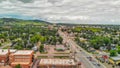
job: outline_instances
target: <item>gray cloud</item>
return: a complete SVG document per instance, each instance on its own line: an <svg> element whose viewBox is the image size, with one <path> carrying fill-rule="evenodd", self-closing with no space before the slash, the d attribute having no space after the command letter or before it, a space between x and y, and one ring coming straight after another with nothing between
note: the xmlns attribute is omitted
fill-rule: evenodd
<svg viewBox="0 0 120 68"><path fill-rule="evenodd" d="M17 0L25 3L29 3L33 1L34 0Z"/></svg>
<svg viewBox="0 0 120 68"><path fill-rule="evenodd" d="M48 2L50 2L54 4L54 3L61 2L61 0L48 0Z"/></svg>
<svg viewBox="0 0 120 68"><path fill-rule="evenodd" d="M105 24L103 23L110 24L120 24L120 19L119 21L120 15L120 0L94 0L96 1L92 0L0 0L0 9L1 13L19 13L23 15L30 16L35 17L33 18L43 19L48 21L57 23L60 22L65 23L63 22L68 23L94 23L92 24L96 23Z"/></svg>

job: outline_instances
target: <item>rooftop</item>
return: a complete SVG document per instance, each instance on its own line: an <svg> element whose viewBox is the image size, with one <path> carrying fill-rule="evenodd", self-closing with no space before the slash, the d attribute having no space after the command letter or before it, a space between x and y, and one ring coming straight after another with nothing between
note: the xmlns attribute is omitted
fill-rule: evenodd
<svg viewBox="0 0 120 68"><path fill-rule="evenodd" d="M8 49L0 49L0 55L6 55L8 53ZM16 50L14 49L10 49L11 54L12 53L16 52Z"/></svg>
<svg viewBox="0 0 120 68"><path fill-rule="evenodd" d="M18 51L13 54L16 55L29 55L34 52L32 51L34 50L18 50Z"/></svg>
<svg viewBox="0 0 120 68"><path fill-rule="evenodd" d="M48 64L53 65L75 65L75 63L73 59L41 59L40 64L40 65L44 65Z"/></svg>
<svg viewBox="0 0 120 68"><path fill-rule="evenodd" d="M0 49L0 55L6 55L8 52L8 50Z"/></svg>
<svg viewBox="0 0 120 68"><path fill-rule="evenodd" d="M120 60L120 57L110 57L115 61L116 61Z"/></svg>
<svg viewBox="0 0 120 68"><path fill-rule="evenodd" d="M65 50L65 49L64 45L56 45L56 49L61 49Z"/></svg>
<svg viewBox="0 0 120 68"><path fill-rule="evenodd" d="M27 62L13 62L10 64L26 64L27 65L31 63Z"/></svg>

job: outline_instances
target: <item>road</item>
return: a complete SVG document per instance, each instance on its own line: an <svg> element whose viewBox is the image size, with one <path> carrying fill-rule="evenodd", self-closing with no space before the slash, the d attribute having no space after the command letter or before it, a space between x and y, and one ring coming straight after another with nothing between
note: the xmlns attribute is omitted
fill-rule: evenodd
<svg viewBox="0 0 120 68"><path fill-rule="evenodd" d="M35 61L34 59L33 66L30 68L38 68L38 67L40 60L36 59Z"/></svg>
<svg viewBox="0 0 120 68"><path fill-rule="evenodd" d="M75 52L75 60L76 58L77 62L81 62L83 66L83 68L106 68L104 65L99 62L97 61L99 60L97 60L92 56L93 55L87 52L82 48L76 44L76 42L71 39L70 40L70 36L69 38L68 35L64 32L63 32L60 30L58 31L59 35L64 39L62 40L67 42L66 43L70 45L70 49L74 52ZM86 57L92 57L92 61L88 60L90 59ZM100 65L101 66L98 65L99 63Z"/></svg>

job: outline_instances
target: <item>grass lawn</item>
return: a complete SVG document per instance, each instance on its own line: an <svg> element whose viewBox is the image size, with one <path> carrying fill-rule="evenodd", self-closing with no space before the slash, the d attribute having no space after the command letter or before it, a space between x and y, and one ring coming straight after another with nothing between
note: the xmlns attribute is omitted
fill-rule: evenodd
<svg viewBox="0 0 120 68"><path fill-rule="evenodd" d="M54 56L54 58L64 58L65 59L70 57L68 56Z"/></svg>

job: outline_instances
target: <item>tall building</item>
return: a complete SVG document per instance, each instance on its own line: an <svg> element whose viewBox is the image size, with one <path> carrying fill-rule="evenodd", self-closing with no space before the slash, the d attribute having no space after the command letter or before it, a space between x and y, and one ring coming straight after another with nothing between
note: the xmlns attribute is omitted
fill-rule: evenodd
<svg viewBox="0 0 120 68"><path fill-rule="evenodd" d="M79 65L75 63L73 59L41 59L39 64L38 68L81 68L78 66Z"/></svg>
<svg viewBox="0 0 120 68"><path fill-rule="evenodd" d="M10 55L10 58L9 56L12 68L15 68L16 65L21 64L19 65L23 68L29 68L33 65L32 64L34 57L34 52L31 50L18 50L18 51Z"/></svg>

